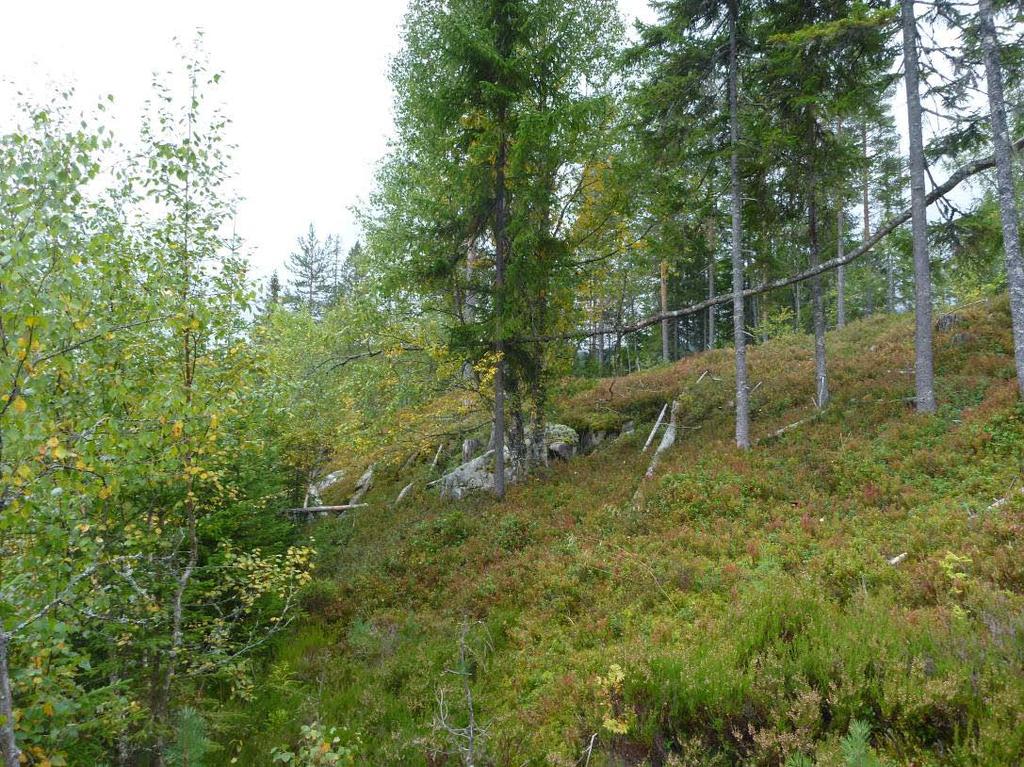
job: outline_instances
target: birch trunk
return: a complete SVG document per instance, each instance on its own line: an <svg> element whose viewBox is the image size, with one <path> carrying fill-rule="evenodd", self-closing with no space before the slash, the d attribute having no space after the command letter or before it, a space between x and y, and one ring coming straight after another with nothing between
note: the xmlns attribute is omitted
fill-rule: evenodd
<svg viewBox="0 0 1024 767"><path fill-rule="evenodd" d="M0 754L3 758L4 767L20 767L20 751L17 745L14 729L14 711L12 693L9 672L9 659L10 635L0 628L0 721Z"/></svg>
<svg viewBox="0 0 1024 767"><path fill-rule="evenodd" d="M1003 90L1003 80L998 41L991 0L979 0L981 38L988 88L988 96L996 166L996 175L1004 244L1019 392L1024 396L1024 261L1021 254L1019 230L1019 214L1014 187L1013 170L1013 152L1009 134Z"/></svg>
<svg viewBox="0 0 1024 767"><path fill-rule="evenodd" d="M735 352L736 402L736 444L740 449L750 448L750 429L749 396L747 378L746 345L744 314L744 265L742 251L742 206L739 166L738 70L737 27L739 8L737 0L731 0L729 4L729 67L728 78L731 156L730 161L732 231L731 254L733 277L733 324Z"/></svg>
<svg viewBox="0 0 1024 767"><path fill-rule="evenodd" d="M915 378L917 411L931 414L936 410L932 340L932 292L927 237L927 218L924 157L917 46L917 31L914 0L901 0L909 142L909 160L911 183L911 211L915 282Z"/></svg>

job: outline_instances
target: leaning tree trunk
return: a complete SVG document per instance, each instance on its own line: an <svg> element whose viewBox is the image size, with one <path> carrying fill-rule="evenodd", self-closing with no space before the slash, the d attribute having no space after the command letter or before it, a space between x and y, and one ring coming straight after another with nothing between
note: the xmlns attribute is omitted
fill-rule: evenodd
<svg viewBox="0 0 1024 767"><path fill-rule="evenodd" d="M740 449L750 448L750 428L749 395L747 377L746 344L744 313L744 265L742 251L742 206L739 166L738 72L737 34L738 0L732 0L729 4L729 65L728 80L731 154L730 165L731 188L732 236L731 249L733 280L733 330L735 350L736 406L736 444Z"/></svg>
<svg viewBox="0 0 1024 767"><path fill-rule="evenodd" d="M14 729L14 713L12 693L9 672L9 657L10 635L0 628L0 721L0 754L3 758L3 767L20 767L20 751L17 745Z"/></svg>
<svg viewBox="0 0 1024 767"><path fill-rule="evenodd" d="M988 88L988 96L996 166L996 174L1003 234L1019 392L1024 396L1024 261L1021 254L1019 230L1019 214L1014 187L1012 147L1009 134L1003 90L1003 79L998 40L994 20L991 0L979 0L981 37Z"/></svg>
<svg viewBox="0 0 1024 767"><path fill-rule="evenodd" d="M924 413L935 413L932 313L932 292L927 237L927 216L921 103L919 89L919 69L917 49L917 33L914 0L901 0L909 142L910 147L909 160L911 183L912 230L915 280L915 374L917 411Z"/></svg>

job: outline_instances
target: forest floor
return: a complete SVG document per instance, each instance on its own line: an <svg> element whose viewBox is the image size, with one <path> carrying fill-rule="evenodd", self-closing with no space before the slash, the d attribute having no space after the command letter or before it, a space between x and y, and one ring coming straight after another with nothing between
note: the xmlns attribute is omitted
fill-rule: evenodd
<svg viewBox="0 0 1024 767"><path fill-rule="evenodd" d="M637 431L513 486L503 504L483 495L446 502L422 484L397 508L392 501L410 477L382 471L364 509L313 526L322 561L302 619L278 643L248 703L236 712L254 724L239 763L266 765L271 747L293 739L300 723L318 718L360 744L358 764L460 765L471 720L475 765L1000 765L1024 763L1024 560L1019 549L1024 531L1024 410L1017 403L1007 300L1003 297L959 309L936 335L938 415L914 414L912 318L875 315L828 335L832 402L821 415L813 408L812 338L789 335L749 350L755 447L744 454L733 447L731 349L716 350L623 378L568 382L557 404L558 418L578 428L604 428L635 419ZM640 451L662 404L678 395L681 402L680 438L651 480L641 481L651 456Z"/></svg>

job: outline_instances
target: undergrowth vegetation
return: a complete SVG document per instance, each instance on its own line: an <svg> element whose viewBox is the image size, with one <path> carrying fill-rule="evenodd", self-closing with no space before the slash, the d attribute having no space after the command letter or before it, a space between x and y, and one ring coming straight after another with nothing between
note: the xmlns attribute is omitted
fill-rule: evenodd
<svg viewBox="0 0 1024 767"><path fill-rule="evenodd" d="M733 448L729 351L721 349L642 373L587 385L567 381L556 406L561 418L578 429L607 429L635 419L638 429L568 463L560 463L511 488L504 504L482 495L445 502L424 482L438 475L426 456L411 468L383 470L364 507L314 525L322 560L305 598L307 618L278 643L244 715L261 725L223 754L261 765L275 746L303 743L302 720L333 733L336 748L367 764L441 765L461 763L468 749L477 765L1007 765L1024 760L1024 562L1016 549L1024 526L1024 494L1018 493L1024 444L1024 414L1016 398L1006 297L958 309L937 334L938 415L913 414L912 319L875 315L829 336L834 399L825 413L814 414L812 338L791 334L750 350L756 448L745 454ZM648 459L640 450L662 404L681 396L683 435L652 480L642 481ZM416 477L416 490L396 507L397 492Z"/></svg>

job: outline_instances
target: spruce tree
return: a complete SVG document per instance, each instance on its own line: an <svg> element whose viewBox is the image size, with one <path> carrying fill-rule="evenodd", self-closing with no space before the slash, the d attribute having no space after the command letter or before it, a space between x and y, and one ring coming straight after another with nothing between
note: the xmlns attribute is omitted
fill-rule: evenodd
<svg viewBox="0 0 1024 767"><path fill-rule="evenodd" d="M701 255L698 274L711 267L705 252L712 252L717 230L715 215L717 196L727 198L730 214L730 238L733 334L735 357L736 444L742 449L750 446L749 396L746 359L747 336L745 302L742 295L747 275L744 251L740 76L746 48L745 34L749 18L754 15L758 4L707 0L685 0L681 2L657 2L658 23L641 28L640 42L632 49L628 60L639 67L644 77L633 99L643 126L637 130L646 139L644 162L651 179L662 184L655 194L669 221L678 220L694 199L702 200L700 210L688 210L697 222L712 219L700 236L706 247L691 252ZM728 158L728 174L713 172L725 154ZM692 180L682 186L677 178L685 174ZM713 276L705 277L713 290Z"/></svg>
<svg viewBox="0 0 1024 767"><path fill-rule="evenodd" d="M1017 374L1019 391L1024 395L1024 261L1022 257L1019 230L1019 214L1013 168L1013 147L1010 135L1005 102L1002 66L1000 59L1000 45L996 27L992 0L979 0L980 39L988 88L988 99L992 137L996 163L996 176L1009 292Z"/></svg>
<svg viewBox="0 0 1024 767"><path fill-rule="evenodd" d="M920 98L920 73L918 51L918 34L914 0L901 0L901 12L905 83L908 121L914 273L915 287L915 372L916 404L918 412L929 413L936 411L934 387L931 266L928 253L925 175L925 161L922 126L922 110Z"/></svg>
<svg viewBox="0 0 1024 767"><path fill-rule="evenodd" d="M756 90L766 108L759 115L763 176L779 179L779 190L791 209L805 211L808 265L813 269L822 262L823 221L834 220L836 241L842 237L848 179L856 173L862 161L858 150L837 127L862 110L862 105L878 100L886 88L893 54L886 42L891 15L886 9L845 1L811 5L799 0L778 0L760 15L756 36L765 43L764 52L752 68ZM825 288L822 274L811 278L812 324L815 340L815 400L819 408L825 407L830 397L827 374ZM840 284L840 320L845 321L845 285ZM831 201L834 215L826 218L821 213Z"/></svg>
<svg viewBox="0 0 1024 767"><path fill-rule="evenodd" d="M576 210L579 175L589 162L609 151L598 140L609 119L610 101L603 85L619 28L615 4L610 0L414 0L404 26L405 49L393 66L399 139L379 178L380 186L367 221L372 254L388 261L380 265L386 288L409 292L447 328L452 349L472 362L487 361L494 369L492 396L495 493L504 494L506 410L510 413L511 450L516 471L524 469L525 411L532 404L534 428L543 430L547 345L544 339L558 318L559 303L571 300L572 269L561 220Z"/></svg>

